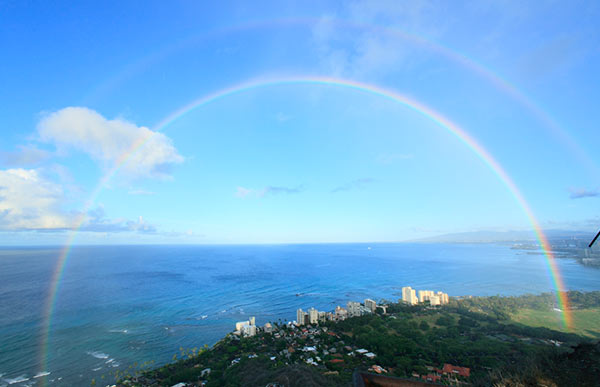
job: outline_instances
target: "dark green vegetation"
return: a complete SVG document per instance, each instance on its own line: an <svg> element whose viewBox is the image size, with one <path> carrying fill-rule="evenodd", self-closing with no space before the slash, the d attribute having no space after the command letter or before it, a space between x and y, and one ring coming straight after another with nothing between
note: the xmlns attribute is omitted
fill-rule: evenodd
<svg viewBox="0 0 600 387"><path fill-rule="evenodd" d="M584 293L571 290L568 294L569 304L569 313L573 319L572 327L567 328L564 323L563 314L556 309L556 295L549 293L534 296L528 295L517 297L481 297L462 300L460 304L474 311L497 317L501 321L509 321L535 327L544 327L559 331L575 333L579 335L594 338L600 338L600 291Z"/></svg>
<svg viewBox="0 0 600 387"><path fill-rule="evenodd" d="M340 322L326 322L319 326L299 327L275 324L273 333L260 333L256 336L242 339L229 335L211 348L188 354L186 358L151 371L143 372L138 378L120 381L120 385L172 385L181 381L198 386L203 381L209 386L264 386L270 382L293 386L350 385L352 373L356 370L366 370L376 364L386 369L389 375L409 378L429 374L446 363L471 368L471 377L460 379L474 385L537 385L541 383L548 386L579 385L596 385L600 355L599 346L588 337L541 327L530 326L512 320L525 310L544 312L553 311L556 300L552 293L536 296L508 297L480 297L455 300L442 307L414 306L391 304L386 315L374 314L351 318ZM582 293L569 291L570 305L576 311L595 310L600 304L600 292ZM356 349L365 349L375 354L375 358L370 359L358 353ZM442 378L442 383L449 383L449 379ZM316 364L309 365L310 359Z"/></svg>
<svg viewBox="0 0 600 387"><path fill-rule="evenodd" d="M550 387L573 386L599 386L598 375L600 375L600 343L582 343L566 351L559 353L546 353L536 358L527 360L518 367L514 367L508 372L500 370L493 370L489 376L494 386L546 386Z"/></svg>

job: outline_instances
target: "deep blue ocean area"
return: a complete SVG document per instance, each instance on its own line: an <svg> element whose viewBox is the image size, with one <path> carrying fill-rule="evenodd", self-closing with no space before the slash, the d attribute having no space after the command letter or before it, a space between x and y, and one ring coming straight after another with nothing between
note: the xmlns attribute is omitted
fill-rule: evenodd
<svg viewBox="0 0 600 387"><path fill-rule="evenodd" d="M46 353L42 353L46 302L61 248L0 248L0 386L40 385L44 377L50 386L87 386L94 377L100 385L106 385L115 370L125 371L131 364L152 360L159 364L168 362L180 347L190 348L213 344L234 328L235 322L255 316L258 325L269 321L294 320L296 308L330 310L351 300L363 302L364 298L398 300L403 286L448 292L450 296L469 295L513 295L552 291L553 285L544 256L510 248L501 244L321 244L317 245L159 246L76 247L72 249L59 284ZM567 288L578 290L600 290L600 270L582 266L572 259L561 259L557 261ZM47 356L47 364L42 367L42 356ZM39 377L41 371L50 374Z"/></svg>

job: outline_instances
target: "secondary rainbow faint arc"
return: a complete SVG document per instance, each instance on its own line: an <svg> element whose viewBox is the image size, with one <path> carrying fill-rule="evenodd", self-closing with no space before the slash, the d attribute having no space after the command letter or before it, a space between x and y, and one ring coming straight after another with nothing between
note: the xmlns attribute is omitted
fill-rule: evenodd
<svg viewBox="0 0 600 387"><path fill-rule="evenodd" d="M562 313L563 325L570 330L572 326L572 318L569 308L565 285L561 277L548 241L543 232L529 205L513 181L491 154L462 128L431 108L412 98L378 86L346 79L314 76L290 76L290 77L259 79L239 84L213 93L195 100L170 114L153 127L153 131L159 132L178 119L197 108L223 98L239 93L262 87L290 84L308 84L343 87L379 96L397 102L426 117L451 133L476 154L494 173L504 184L522 209L534 231L545 256L551 279L556 290L556 298ZM42 345L42 370L46 367L47 349L51 320L62 275L75 237L85 222L85 215L90 209L99 193L110 180L129 159L153 137L149 136L136 141L119 159L113 168L107 173L103 177L95 188L59 257L52 281L46 308L46 322Z"/></svg>
<svg viewBox="0 0 600 387"><path fill-rule="evenodd" d="M572 155L582 163L594 177L600 176L600 170L581 145L566 131L543 109L521 90L487 66L484 65L461 51L427 37L408 32L396 27L388 27L345 19L328 17L319 19L311 18L295 18L258 20L231 26L187 39L165 47L130 64L121 71L94 89L95 93L102 89L109 89L117 84L125 78L139 71L144 67L196 42L224 34L266 27L273 27L297 25L315 25L321 22L328 22L345 27L363 30L367 29L377 31L390 36L398 37L417 46L430 50L476 74L490 83L498 90L507 95L523 107L538 120L560 140L562 145L570 149Z"/></svg>

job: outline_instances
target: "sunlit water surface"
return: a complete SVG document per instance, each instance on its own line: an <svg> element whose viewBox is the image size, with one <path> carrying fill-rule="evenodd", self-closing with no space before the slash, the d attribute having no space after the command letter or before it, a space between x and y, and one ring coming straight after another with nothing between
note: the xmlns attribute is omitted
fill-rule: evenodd
<svg viewBox="0 0 600 387"><path fill-rule="evenodd" d="M46 354L41 349L45 337L46 305L60 250L54 248L0 249L0 385L40 385L43 379L53 386L89 385L91 380L109 380L116 370L126 371L133 363L153 360L158 364L168 362L180 347L190 348L213 344L234 328L235 322L254 316L260 326L268 321L294 320L296 308L316 307L321 310L330 310L351 300L361 301L365 298L398 300L402 286L445 291L451 295L512 295L550 291L554 288L544 256L511 249L505 245L483 244L332 244L321 245L225 246L157 246L77 247L72 250L58 289ZM570 259L562 259L557 263L568 289L599 290L599 270L582 266ZM42 356L48 359L43 367Z"/></svg>

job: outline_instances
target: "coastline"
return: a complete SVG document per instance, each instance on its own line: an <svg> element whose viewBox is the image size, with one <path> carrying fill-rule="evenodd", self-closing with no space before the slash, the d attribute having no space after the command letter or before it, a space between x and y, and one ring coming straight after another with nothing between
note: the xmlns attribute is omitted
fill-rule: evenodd
<svg viewBox="0 0 600 387"><path fill-rule="evenodd" d="M240 381L248 368L265 371L256 378L281 378L288 372L312 377L317 385L349 385L355 371L425 381L439 381L452 376L441 371L446 367L457 367L470 370L456 380L465 381L489 380L493 370L509 370L512 359L500 360L494 364L480 364L481 353L476 363L468 356L454 355L455 363L461 359L466 364L455 364L436 354L442 347L436 349L425 342L420 344L426 352L417 351L432 364L411 361L410 366L403 368L389 366L402 360L389 354L384 343L388 340L396 340L396 335L405 335L406 359L413 359L411 341L432 337L443 337L446 343L443 347L456 345L476 348L485 342L491 348L489 354L502 357L500 350L512 349L523 356L522 360L536 359L543 354L557 356L567 352L573 347L593 342L593 338L545 328L529 326L511 319L515 313L525 310L553 310L552 294L541 294L516 297L477 297L454 299L444 306L389 304L389 311L353 317L340 321L328 321L318 324L300 325L289 322L285 324L272 323L273 332L262 331L252 336L228 334L211 347L195 353L185 353L185 359L121 380L117 385L152 386L158 381L195 386L208 386ZM578 311L593 311L600 317L600 292L571 292ZM374 328L384 326L397 332L391 337ZM460 344L460 332L469 335L473 341ZM456 328L458 336L447 335ZM595 337L600 338L600 327Z"/></svg>
<svg viewBox="0 0 600 387"><path fill-rule="evenodd" d="M330 310L351 300L361 301L365 298L395 300L401 296L402 283L415 284L417 288L441 288L452 296L465 295L481 296L538 294L551 289L543 257L525 255L502 245L412 244L371 244L371 251L364 245L335 245L311 246L259 246L238 248L197 246L138 247L134 246L74 248L58 297L48 349L48 364L44 368L38 362L40 351L36 328L21 327L18 321L34 321L45 316L39 315L44 297L33 298L29 309L11 308L21 297L5 299L2 341L8 351L0 356L2 379L13 379L22 375L31 378L42 370L52 372L47 378L58 386L80 385L93 378L111 378L115 371L126 372L134 363L155 361L155 365L171 362L174 348L216 343L240 321L254 315L261 325L268 321L296 320L296 309L314 307L320 310ZM53 251L28 249L27 254L3 255L4 290L22 286L28 294L44 294L48 285L34 279L46 277L53 267ZM569 288L585 291L597 290L596 269L586 268L568 260L558 259L558 263ZM36 268L23 277L14 276L24 264ZM99 359L86 352L101 352L109 355L109 359ZM23 342L17 335L20 331L33 339ZM538 314L521 317L539 319Z"/></svg>

